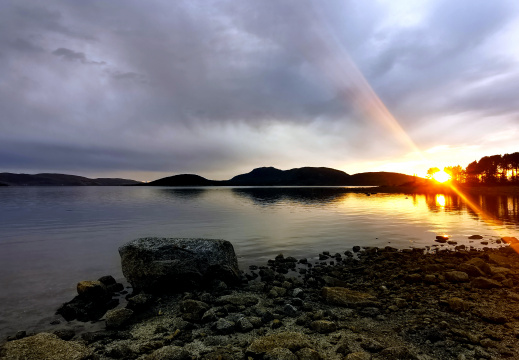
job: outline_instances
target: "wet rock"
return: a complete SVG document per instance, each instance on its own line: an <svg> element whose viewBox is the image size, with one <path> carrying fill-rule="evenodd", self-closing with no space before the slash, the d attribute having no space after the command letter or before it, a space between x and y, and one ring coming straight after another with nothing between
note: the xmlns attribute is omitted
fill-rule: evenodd
<svg viewBox="0 0 519 360"><path fill-rule="evenodd" d="M310 340L307 336L297 332L282 332L274 334L268 335L255 339L247 349L246 352L249 356L260 356L270 350L277 348L285 348L295 352L303 348L312 347Z"/></svg>
<svg viewBox="0 0 519 360"><path fill-rule="evenodd" d="M278 319L274 319L271 324L271 328L274 329L275 329L279 328L283 326L283 322L282 321Z"/></svg>
<svg viewBox="0 0 519 360"><path fill-rule="evenodd" d="M498 282L494 280L482 277L477 277L479 278L474 278L471 282L471 286L475 288L482 289L487 289L500 288L502 287L501 283Z"/></svg>
<svg viewBox="0 0 519 360"><path fill-rule="evenodd" d="M116 284L116 281L114 277L110 275L106 275L108 276L102 276L97 280L106 286L112 285Z"/></svg>
<svg viewBox="0 0 519 360"><path fill-rule="evenodd" d="M451 272L446 272L444 275L446 280L453 283L458 283L467 282L469 281L469 277L467 273L460 271L449 271Z"/></svg>
<svg viewBox="0 0 519 360"><path fill-rule="evenodd" d="M134 312L132 310L124 308L117 309L111 310L106 313L106 327L108 328L115 329L120 327L124 325L132 316Z"/></svg>
<svg viewBox="0 0 519 360"><path fill-rule="evenodd" d="M123 274L132 285L135 291L142 290L151 293L178 292L187 289L197 288L210 285L211 281L217 279L229 284L238 284L240 280L240 274L234 248L230 242L223 240L172 238L141 238L130 242L119 248Z"/></svg>
<svg viewBox="0 0 519 360"><path fill-rule="evenodd" d="M98 281L82 281L77 284L77 292L79 296L90 299L95 300L101 299L102 300L106 299L107 296L110 296L108 291L106 287L102 282Z"/></svg>
<svg viewBox="0 0 519 360"><path fill-rule="evenodd" d="M376 298L371 294L350 290L345 288L337 287L323 287L321 293L322 297L327 303L341 306L350 307L361 307L372 306L377 303L375 302Z"/></svg>
<svg viewBox="0 0 519 360"><path fill-rule="evenodd" d="M312 322L310 326L313 330L318 332L324 334L336 331L337 327L335 323L330 321L324 320L317 320Z"/></svg>
<svg viewBox="0 0 519 360"><path fill-rule="evenodd" d="M191 354L180 346L164 346L159 349L154 351L144 359L149 360L161 360L165 359L172 360L191 360Z"/></svg>
<svg viewBox="0 0 519 360"><path fill-rule="evenodd" d="M352 251L356 253L360 251L361 247L360 249L360 246L353 246ZM346 251L345 254L347 255L349 254L346 254Z"/></svg>
<svg viewBox="0 0 519 360"><path fill-rule="evenodd" d="M72 341L64 341L54 334L46 333L41 333L18 340L15 340L7 343L2 347L1 357L7 359L22 359L55 360L85 360L91 357L92 353L82 344Z"/></svg>
<svg viewBox="0 0 519 360"><path fill-rule="evenodd" d="M474 240L475 239L483 239L483 236L479 235L472 235L467 238L472 239Z"/></svg>
<svg viewBox="0 0 519 360"><path fill-rule="evenodd" d="M363 349L372 353L380 352L383 348L384 350L384 346L377 341L372 339L365 339L360 344Z"/></svg>

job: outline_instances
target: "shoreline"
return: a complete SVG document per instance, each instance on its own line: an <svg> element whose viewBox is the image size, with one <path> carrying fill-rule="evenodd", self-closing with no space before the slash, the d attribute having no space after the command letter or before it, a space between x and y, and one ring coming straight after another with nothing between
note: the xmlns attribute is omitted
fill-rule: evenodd
<svg viewBox="0 0 519 360"><path fill-rule="evenodd" d="M460 247L456 250L426 251L426 249L360 248L340 254L320 253L320 260L315 263L280 255L263 266L253 266L244 274L249 281L233 289L220 284L207 291L196 291L173 295L141 297L142 305L134 308L135 313L127 324L104 331L105 318L93 325L99 331L90 332L87 325L83 332L67 331L67 323L60 324L58 334L67 338L66 344L78 344L94 358L155 359L169 352L184 353L180 358L211 359L263 359L404 359L483 359L519 358L519 350L515 345L519 336L519 256L509 245L499 248L477 250ZM129 296L129 303L137 301Z"/></svg>

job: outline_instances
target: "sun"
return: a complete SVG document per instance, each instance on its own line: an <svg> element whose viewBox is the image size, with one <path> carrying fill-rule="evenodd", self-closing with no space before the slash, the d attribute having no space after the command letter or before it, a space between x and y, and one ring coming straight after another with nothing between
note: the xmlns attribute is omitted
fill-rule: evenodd
<svg viewBox="0 0 519 360"><path fill-rule="evenodd" d="M447 173L444 171L438 171L433 174L433 179L440 183L443 183L451 179L451 176Z"/></svg>

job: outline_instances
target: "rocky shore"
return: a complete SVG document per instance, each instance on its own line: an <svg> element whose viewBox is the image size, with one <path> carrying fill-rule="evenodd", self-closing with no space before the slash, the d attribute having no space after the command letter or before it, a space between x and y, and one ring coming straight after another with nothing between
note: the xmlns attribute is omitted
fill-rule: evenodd
<svg viewBox="0 0 519 360"><path fill-rule="evenodd" d="M253 266L241 275L241 283L232 285L214 278L205 288L168 294L135 293L118 285L109 277L78 284L78 298L64 305L66 317L82 316L88 320L90 312L97 311L96 300L108 311L98 322L105 329L81 333L62 327L55 332L49 324L49 332L30 336L22 332L15 335L0 349L0 358L55 359L246 359L285 360L342 359L356 360L373 359L519 359L519 258L516 238L505 238L506 245L500 248L477 250L460 246L453 250L433 251L429 249L359 248L335 254L321 253L317 262L280 255L261 266Z"/></svg>

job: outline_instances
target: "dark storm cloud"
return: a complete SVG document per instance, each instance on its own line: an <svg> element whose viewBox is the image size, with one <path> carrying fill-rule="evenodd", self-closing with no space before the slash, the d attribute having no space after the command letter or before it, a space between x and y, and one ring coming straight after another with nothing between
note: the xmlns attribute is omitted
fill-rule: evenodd
<svg viewBox="0 0 519 360"><path fill-rule="evenodd" d="M517 19L517 6L511 1L433 1L420 9L419 20L406 25L388 16L392 3L329 0L321 1L145 1L49 1L36 3L12 0L4 3L0 12L0 70L4 75L0 85L0 136L1 148L0 167L12 167L17 162L29 169L31 165L55 163L102 168L159 170L240 166L250 158L294 161L299 153L309 152L332 161L368 158L381 152L390 153L397 148L386 129L370 123L354 104L355 83L344 65L350 56L407 130L419 132L423 119L471 111L487 114L507 114L515 111L513 93L517 93L517 59L502 50L499 35Z"/></svg>

